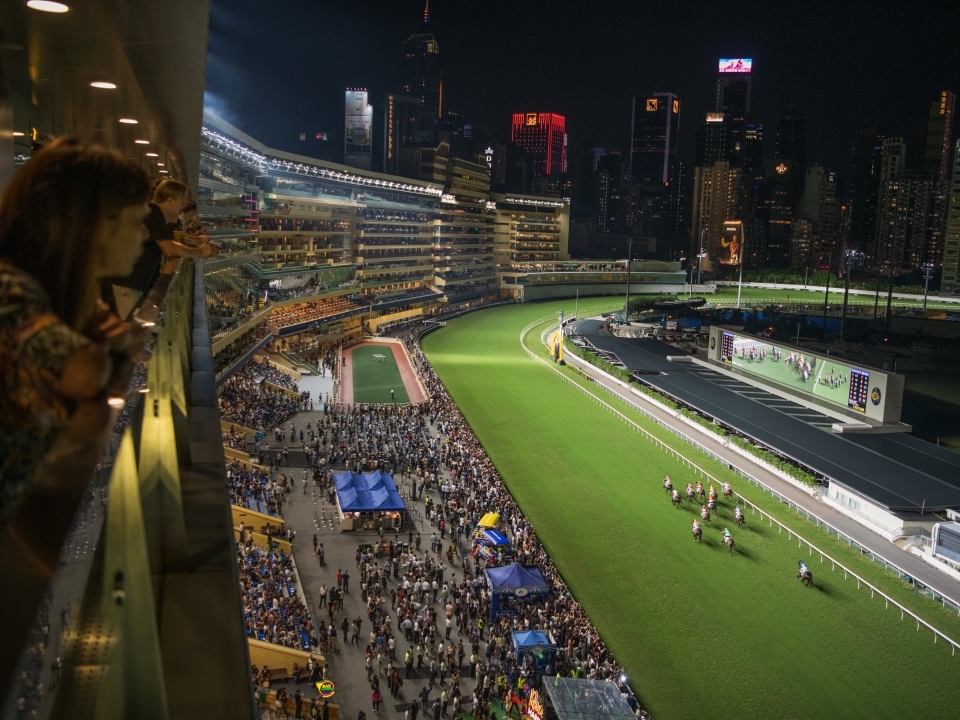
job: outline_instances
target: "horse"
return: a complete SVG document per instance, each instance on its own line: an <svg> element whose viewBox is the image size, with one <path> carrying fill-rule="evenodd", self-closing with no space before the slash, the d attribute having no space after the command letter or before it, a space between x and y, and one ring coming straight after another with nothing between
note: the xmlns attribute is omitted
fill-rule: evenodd
<svg viewBox="0 0 960 720"><path fill-rule="evenodd" d="M695 493L694 489L690 486L688 485L687 489L686 487L686 492L688 500L693 501L695 497Z"/></svg>
<svg viewBox="0 0 960 720"><path fill-rule="evenodd" d="M740 527L745 523L745 519L742 512L737 508L735 515L735 521L738 527Z"/></svg>
<svg viewBox="0 0 960 720"><path fill-rule="evenodd" d="M723 496L726 498L732 497L733 494L732 489L729 483L725 482L722 487Z"/></svg>
<svg viewBox="0 0 960 720"><path fill-rule="evenodd" d="M692 534L693 538L696 543L700 543L702 539L702 529L698 526L694 526L692 529Z"/></svg>
<svg viewBox="0 0 960 720"><path fill-rule="evenodd" d="M671 500L672 504L676 506L678 510L682 503L681 495L674 489L672 493Z"/></svg>
<svg viewBox="0 0 960 720"><path fill-rule="evenodd" d="M732 553L735 546L735 543L732 536L724 536L724 542L728 548L728 552Z"/></svg>
<svg viewBox="0 0 960 720"><path fill-rule="evenodd" d="M673 490L672 483L668 475L664 477L663 484L665 492L669 492Z"/></svg>
<svg viewBox="0 0 960 720"><path fill-rule="evenodd" d="M717 494L715 490L711 488L711 489L708 495L708 500L711 501L716 501L717 497Z"/></svg>
<svg viewBox="0 0 960 720"><path fill-rule="evenodd" d="M701 497L706 498L706 493L701 483L698 482L696 487L695 494L697 497Z"/></svg>
<svg viewBox="0 0 960 720"><path fill-rule="evenodd" d="M712 499L708 500L707 505L708 510L712 513L716 513L717 512L716 503L715 499Z"/></svg>
<svg viewBox="0 0 960 720"><path fill-rule="evenodd" d="M701 515L703 522L710 522L710 512L705 506L701 506Z"/></svg>
<svg viewBox="0 0 960 720"><path fill-rule="evenodd" d="M813 576L812 572L808 569L803 570L798 570L797 577L804 585L808 587L812 587L814 583Z"/></svg>

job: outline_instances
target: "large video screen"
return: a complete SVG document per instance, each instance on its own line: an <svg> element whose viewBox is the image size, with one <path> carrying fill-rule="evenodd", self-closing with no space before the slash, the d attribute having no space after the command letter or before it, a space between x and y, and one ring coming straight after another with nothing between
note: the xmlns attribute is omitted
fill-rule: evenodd
<svg viewBox="0 0 960 720"><path fill-rule="evenodd" d="M724 330L721 335L720 359L738 368L758 376L802 391L824 399L832 403L864 413L866 412L870 381L870 373L865 370L838 363L830 359L821 358L793 349L782 348L766 340L738 335Z"/></svg>

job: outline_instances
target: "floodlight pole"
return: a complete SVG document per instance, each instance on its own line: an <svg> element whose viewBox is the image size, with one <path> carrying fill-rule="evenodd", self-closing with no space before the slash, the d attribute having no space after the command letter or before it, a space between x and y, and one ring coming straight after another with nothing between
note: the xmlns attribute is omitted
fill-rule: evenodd
<svg viewBox="0 0 960 720"><path fill-rule="evenodd" d="M737 309L740 309L741 305L742 284L743 278L743 268L745 252L745 235L741 237L739 263L739 277L738 290Z"/></svg>
<svg viewBox="0 0 960 720"><path fill-rule="evenodd" d="M632 240L632 236L628 240L627 272L626 292L624 318L624 324L628 326L629 308L630 280L631 272Z"/></svg>

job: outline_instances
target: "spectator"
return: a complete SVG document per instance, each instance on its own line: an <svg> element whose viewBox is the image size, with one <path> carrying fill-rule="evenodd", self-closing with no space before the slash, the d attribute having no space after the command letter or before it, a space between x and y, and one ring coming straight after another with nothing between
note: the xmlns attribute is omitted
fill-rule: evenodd
<svg viewBox="0 0 960 720"><path fill-rule="evenodd" d="M91 450L98 455L110 425L107 393L122 394L132 369L132 356L142 348L141 337L99 302L97 288L101 278L129 273L136 262L144 235L143 218L146 214L149 179L142 169L115 152L65 136L40 149L12 180L0 202L0 403L0 525L7 523L19 499L63 430L72 442L69 461L64 455L59 461L68 466ZM48 463L47 471L59 480L77 473L56 473Z"/></svg>

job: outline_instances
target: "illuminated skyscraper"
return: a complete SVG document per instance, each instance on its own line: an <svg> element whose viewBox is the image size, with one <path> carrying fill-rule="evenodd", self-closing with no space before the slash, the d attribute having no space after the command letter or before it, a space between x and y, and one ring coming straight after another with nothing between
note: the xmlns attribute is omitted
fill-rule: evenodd
<svg viewBox="0 0 960 720"><path fill-rule="evenodd" d="M744 167L743 156L746 150L747 125L751 116L752 58L738 58L736 59L720 59L718 65L718 75L715 112L723 113L723 121L726 127L726 137L727 159L735 167Z"/></svg>
<svg viewBox="0 0 960 720"><path fill-rule="evenodd" d="M424 13L424 22L421 31L411 35L405 42L402 72L405 95L421 98L424 115L435 123L442 115L442 74L441 57L437 41L433 34L426 29L429 19L429 6L428 3Z"/></svg>
<svg viewBox="0 0 960 720"><path fill-rule="evenodd" d="M960 140L955 145L952 177L949 188L948 203L948 208L943 258L943 270L941 288L941 295L960 295Z"/></svg>
<svg viewBox="0 0 960 720"><path fill-rule="evenodd" d="M634 97L631 118L631 134L630 165L635 180L642 184L669 184L674 173L673 167L677 161L677 151L679 132L680 102L676 95L669 93L655 93L645 97Z"/></svg>
<svg viewBox="0 0 960 720"><path fill-rule="evenodd" d="M932 101L927 125L922 167L923 171L933 173L936 180L945 181L949 179L951 144L954 115L955 95L949 91L943 91L937 100Z"/></svg>
<svg viewBox="0 0 960 720"><path fill-rule="evenodd" d="M532 163L532 174L534 178L566 172L567 166L566 154L567 140L565 117L554 113L514 113L512 118L511 133L511 141L531 155Z"/></svg>

